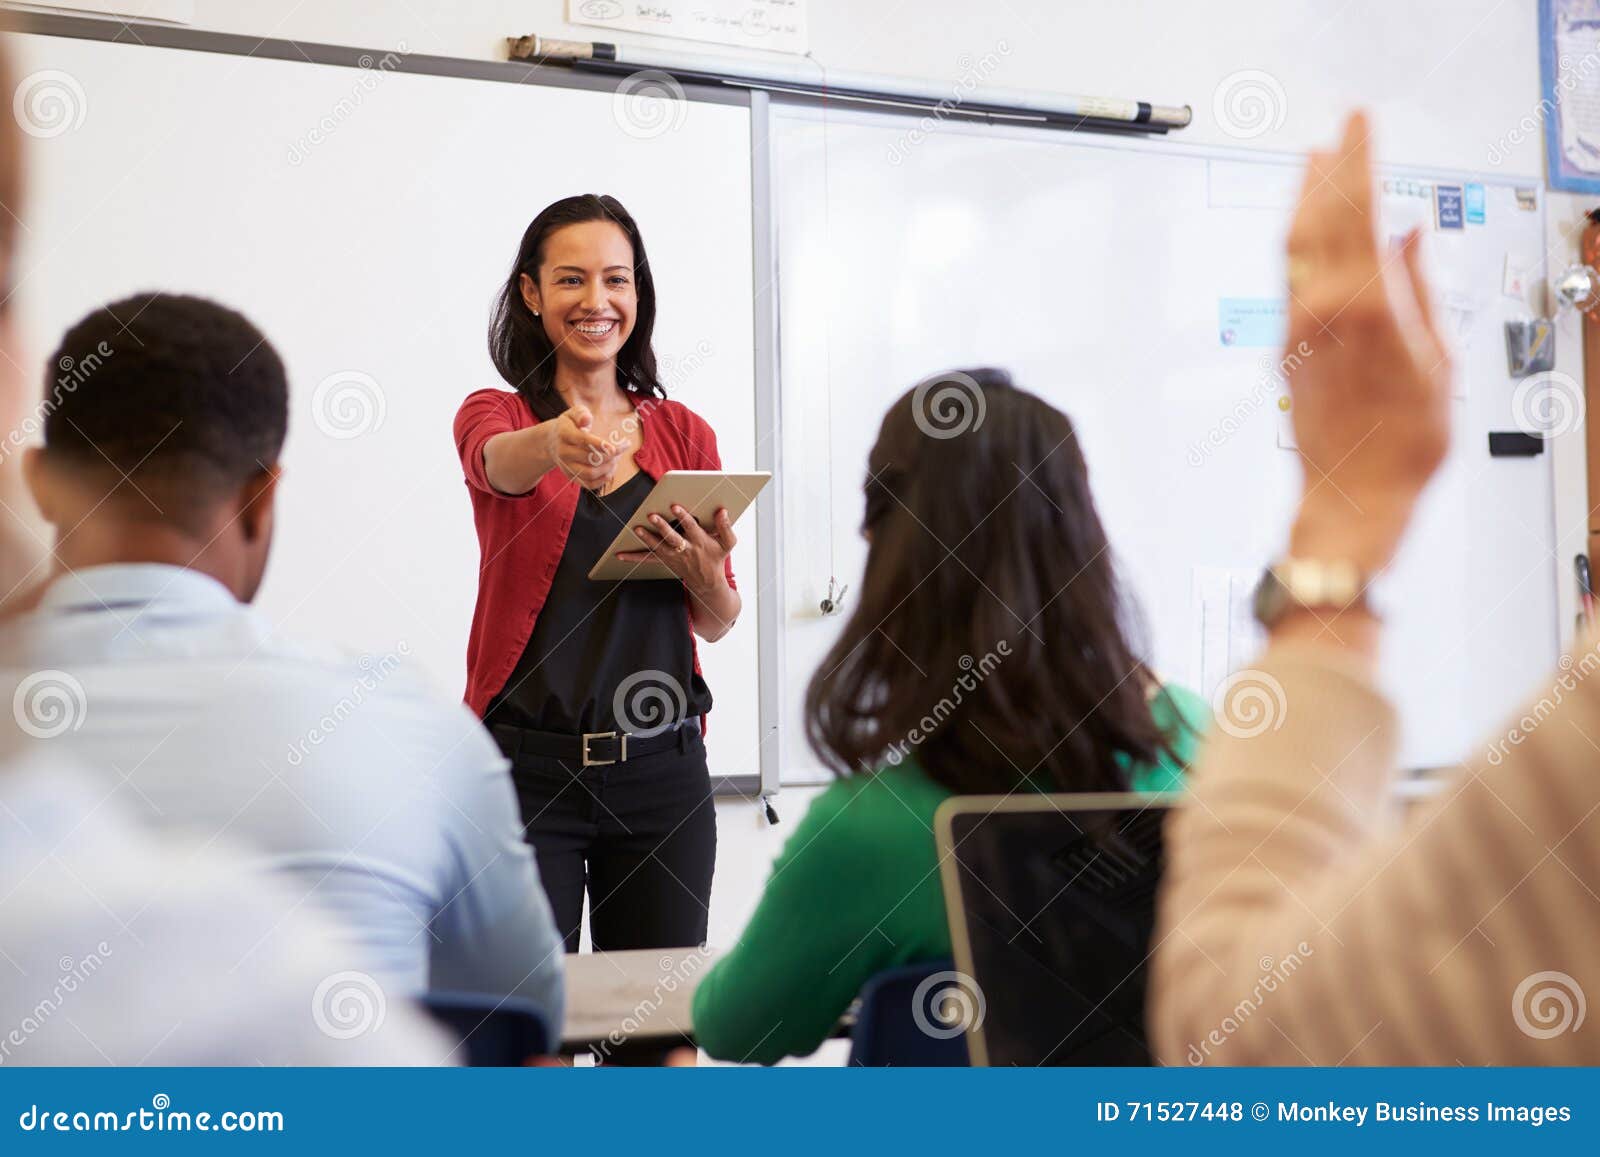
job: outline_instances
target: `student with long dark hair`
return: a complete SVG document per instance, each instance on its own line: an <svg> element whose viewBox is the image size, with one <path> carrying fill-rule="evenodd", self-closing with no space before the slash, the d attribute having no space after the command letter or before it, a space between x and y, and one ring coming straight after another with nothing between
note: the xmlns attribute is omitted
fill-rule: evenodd
<svg viewBox="0 0 1600 1157"><path fill-rule="evenodd" d="M814 802L774 867L763 898L736 948L710 969L693 998L699 1045L716 1057L767 1062L816 1049L872 974L894 965L949 957L951 950L932 827L934 812L951 795L1042 791L1169 790L1179 787L1208 708L1194 693L1161 682L1133 647L1109 546L1090 494L1086 465L1070 419L996 370L976 369L933 378L901 397L887 414L868 462L863 530L870 547L856 608L808 687L805 716L812 747L841 778ZM964 429L953 433L946 422L952 406L965 407Z"/></svg>
<svg viewBox="0 0 1600 1157"><path fill-rule="evenodd" d="M662 561L680 581L593 582L586 575L665 470L721 468L714 433L703 419L663 394L651 345L657 299L640 230L623 206L610 196L582 195L551 203L528 226L494 312L488 340L495 365L512 390L481 389L465 399L453 423L481 548L480 587L469 640L467 703L482 716L508 758L544 884L569 951L577 950L586 889L594 947L607 950L694 945L705 938L717 832L700 722L713 703L699 667L695 637L713 641L728 631L740 610L729 555L735 539L724 513L709 533L687 518L681 531L660 520L638 530L650 549L621 556Z"/></svg>

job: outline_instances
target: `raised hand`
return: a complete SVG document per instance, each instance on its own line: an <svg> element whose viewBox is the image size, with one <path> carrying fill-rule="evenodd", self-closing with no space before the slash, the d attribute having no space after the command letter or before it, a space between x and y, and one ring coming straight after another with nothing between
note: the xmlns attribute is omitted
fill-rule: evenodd
<svg viewBox="0 0 1600 1157"><path fill-rule="evenodd" d="M1293 556L1345 559L1376 572L1393 557L1422 490L1446 456L1450 429L1450 360L1434 324L1415 231L1406 237L1398 252L1385 257L1378 248L1367 118L1357 113L1348 119L1339 148L1312 154L1288 242L1290 303L1287 366L1296 441L1305 462L1305 487L1291 542Z"/></svg>

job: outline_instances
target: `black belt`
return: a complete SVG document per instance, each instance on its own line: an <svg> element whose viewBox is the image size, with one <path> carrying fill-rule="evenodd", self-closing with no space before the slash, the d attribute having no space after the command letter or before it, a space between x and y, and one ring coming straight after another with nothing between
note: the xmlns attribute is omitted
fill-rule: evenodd
<svg viewBox="0 0 1600 1157"><path fill-rule="evenodd" d="M503 750L512 758L531 755L580 762L583 767L598 766L625 762L631 759L674 749L684 751L699 729L698 719L692 719L659 733L643 734L610 731L575 735L526 729L507 724L495 724L491 730Z"/></svg>

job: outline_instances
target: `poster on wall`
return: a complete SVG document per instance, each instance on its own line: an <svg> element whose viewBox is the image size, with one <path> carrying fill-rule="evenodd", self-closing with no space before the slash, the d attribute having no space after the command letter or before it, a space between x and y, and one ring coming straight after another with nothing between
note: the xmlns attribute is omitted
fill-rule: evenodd
<svg viewBox="0 0 1600 1157"><path fill-rule="evenodd" d="M1543 96L1536 119L1542 123L1545 138L1549 186L1554 189L1584 193L1600 193L1600 0L1540 0L1540 50Z"/></svg>
<svg viewBox="0 0 1600 1157"><path fill-rule="evenodd" d="M630 0L567 0L568 23L738 47L802 54L808 50L806 0L651 0L647 4Z"/></svg>

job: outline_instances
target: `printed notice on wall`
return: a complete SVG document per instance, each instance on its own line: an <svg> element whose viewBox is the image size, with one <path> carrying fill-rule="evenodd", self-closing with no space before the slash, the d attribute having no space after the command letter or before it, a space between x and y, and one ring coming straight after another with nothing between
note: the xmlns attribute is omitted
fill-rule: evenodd
<svg viewBox="0 0 1600 1157"><path fill-rule="evenodd" d="M657 0L647 3L636 0L567 0L567 16L569 23L718 44L799 54L809 50L805 0Z"/></svg>
<svg viewBox="0 0 1600 1157"><path fill-rule="evenodd" d="M1517 131L1537 130L1541 121L1545 137L1549 185L1556 189L1585 193L1600 193L1600 0L1540 0L1540 38L1541 72L1545 98L1534 115L1524 118Z"/></svg>

